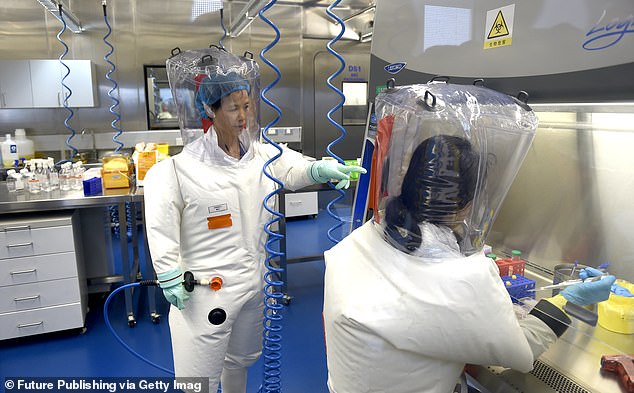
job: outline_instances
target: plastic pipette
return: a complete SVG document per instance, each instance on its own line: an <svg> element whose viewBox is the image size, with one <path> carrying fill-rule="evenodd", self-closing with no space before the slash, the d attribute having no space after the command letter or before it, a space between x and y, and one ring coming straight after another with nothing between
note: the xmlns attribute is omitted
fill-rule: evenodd
<svg viewBox="0 0 634 393"><path fill-rule="evenodd" d="M564 288L573 285L583 282L592 282L604 279L608 275L606 274L599 276L589 277L585 280L579 279L573 279L564 281L560 283L544 286L539 288L533 289L528 290L529 292L536 291L548 290Z"/></svg>

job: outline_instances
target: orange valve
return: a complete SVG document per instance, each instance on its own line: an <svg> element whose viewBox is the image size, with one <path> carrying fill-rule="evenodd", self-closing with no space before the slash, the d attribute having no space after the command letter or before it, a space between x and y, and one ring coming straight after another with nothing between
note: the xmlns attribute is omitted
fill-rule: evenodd
<svg viewBox="0 0 634 393"><path fill-rule="evenodd" d="M221 289L223 282L222 278L217 276L215 277L214 277L210 280L209 285L210 289L217 291Z"/></svg>

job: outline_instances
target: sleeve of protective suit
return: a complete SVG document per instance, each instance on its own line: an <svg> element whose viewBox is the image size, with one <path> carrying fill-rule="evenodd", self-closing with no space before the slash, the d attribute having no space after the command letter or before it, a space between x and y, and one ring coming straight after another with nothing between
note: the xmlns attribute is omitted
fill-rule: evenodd
<svg viewBox="0 0 634 393"><path fill-rule="evenodd" d="M180 227L183 204L178 181L175 172L173 158L162 161L151 167L144 180L144 203L147 238L152 262L157 275L179 267Z"/></svg>
<svg viewBox="0 0 634 393"><path fill-rule="evenodd" d="M311 161L307 160L299 153L282 145L283 152L281 156L271 163L272 172L275 177L284 183L285 188L293 191L313 184L315 182L307 175L307 168L311 165ZM269 144L260 144L264 156L267 160L278 154L278 150L273 146Z"/></svg>
<svg viewBox="0 0 634 393"><path fill-rule="evenodd" d="M519 321L520 326L522 329L529 345L533 353L533 358L536 359L543 353L556 341L557 337L553 329L540 319L533 315L528 314L526 318Z"/></svg>

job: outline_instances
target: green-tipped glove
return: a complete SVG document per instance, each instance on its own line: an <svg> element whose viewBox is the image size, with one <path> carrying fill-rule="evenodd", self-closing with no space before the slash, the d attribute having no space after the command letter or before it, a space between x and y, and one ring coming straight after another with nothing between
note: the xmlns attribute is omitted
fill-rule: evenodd
<svg viewBox="0 0 634 393"><path fill-rule="evenodd" d="M160 288L163 289L163 293L168 302L175 306L180 310L185 309L185 302L189 299L189 295L182 284L183 280L183 274L180 268L176 268L164 273L157 274Z"/></svg>
<svg viewBox="0 0 634 393"><path fill-rule="evenodd" d="M367 172L363 167L357 166L348 166L341 164L334 160L321 160L314 162L308 167L307 172L310 178L317 183L326 183L332 179L339 180L336 189L348 188L350 183L350 173L357 172L364 174Z"/></svg>

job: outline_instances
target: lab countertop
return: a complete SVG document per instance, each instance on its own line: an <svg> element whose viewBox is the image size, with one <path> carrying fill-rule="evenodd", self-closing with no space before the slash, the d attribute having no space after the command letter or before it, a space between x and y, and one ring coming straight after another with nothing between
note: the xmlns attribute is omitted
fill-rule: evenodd
<svg viewBox="0 0 634 393"><path fill-rule="evenodd" d="M32 194L25 190L14 192L8 192L5 182L0 182L0 214L11 213L18 213L49 210L58 210L112 205L123 202L134 202L142 200L142 193L136 191L136 188L109 189L103 190L102 195L92 196L84 196L83 190L72 190L68 191L54 190L50 192L41 192L36 194Z"/></svg>

